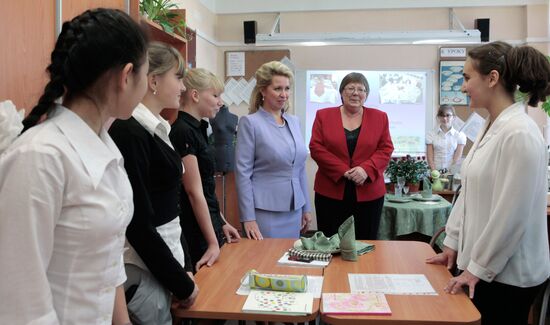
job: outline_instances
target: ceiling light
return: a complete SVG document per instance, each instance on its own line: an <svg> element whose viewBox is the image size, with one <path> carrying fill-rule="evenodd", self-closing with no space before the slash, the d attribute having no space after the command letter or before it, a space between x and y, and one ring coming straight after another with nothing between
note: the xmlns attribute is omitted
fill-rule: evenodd
<svg viewBox="0 0 550 325"><path fill-rule="evenodd" d="M383 45L406 44L471 44L480 43L480 30L429 30L407 31L379 32L350 32L328 33L282 33L260 34L256 34L256 46L313 46L336 45Z"/></svg>

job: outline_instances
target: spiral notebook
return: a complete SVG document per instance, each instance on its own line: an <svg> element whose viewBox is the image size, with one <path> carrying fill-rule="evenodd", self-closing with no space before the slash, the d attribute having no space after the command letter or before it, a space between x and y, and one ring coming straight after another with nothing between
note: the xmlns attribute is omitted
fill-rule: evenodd
<svg viewBox="0 0 550 325"><path fill-rule="evenodd" d="M302 266L305 267L326 267L330 263L332 256L330 253L315 252L299 250L292 248L287 252L278 260L278 264L281 265Z"/></svg>

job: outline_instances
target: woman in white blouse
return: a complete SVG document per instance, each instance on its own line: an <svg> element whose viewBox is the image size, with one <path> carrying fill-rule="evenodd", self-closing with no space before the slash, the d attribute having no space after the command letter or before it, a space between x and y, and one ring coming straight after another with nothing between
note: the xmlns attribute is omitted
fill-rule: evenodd
<svg viewBox="0 0 550 325"><path fill-rule="evenodd" d="M462 156L463 149L466 142L466 138L465 134L454 129L452 125L454 117L456 115L454 107L450 105L442 105L438 110L437 116L439 124L437 129L428 133L426 137L426 148L428 164L432 170L450 169L457 164Z"/></svg>
<svg viewBox="0 0 550 325"><path fill-rule="evenodd" d="M546 198L547 183L546 172L548 159L545 142L537 125L526 113L525 102L514 103L514 93L517 88L528 95L528 105L535 106L550 94L550 64L542 53L529 46L513 47L503 42L493 42L470 50L465 64L462 91L471 96L471 108L487 108L489 116L464 162L461 171L463 185L461 193L447 223L443 253L428 259L429 263L443 264L450 268L455 264L462 273L448 282L445 291L454 294L466 287L473 302L481 313L483 325L492 324L526 324L531 304L550 274L550 260L547 229Z"/></svg>
<svg viewBox="0 0 550 325"><path fill-rule="evenodd" d="M138 25L122 11L109 9L96 9L87 11L64 24L51 56L52 60L48 68L50 79L38 103L24 121L24 133L0 156L0 324L129 324L122 284L126 278L123 262L124 234L133 212L132 191L124 169L122 156L103 126L110 117L128 119L145 92L147 79L146 39ZM47 112L48 116L44 123L32 128ZM62 105L53 103L62 96Z"/></svg>

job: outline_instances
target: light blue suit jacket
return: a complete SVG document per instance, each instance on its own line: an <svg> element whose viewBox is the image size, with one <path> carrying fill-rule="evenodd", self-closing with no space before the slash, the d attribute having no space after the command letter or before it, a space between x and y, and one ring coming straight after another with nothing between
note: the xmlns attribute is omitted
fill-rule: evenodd
<svg viewBox="0 0 550 325"><path fill-rule="evenodd" d="M288 143L280 136L279 127L270 113L261 108L256 113L241 117L237 134L236 159L235 170L240 216L241 222L255 220L255 209L280 212L297 210L301 208L303 212L310 212L311 208L308 191L305 165L308 153L300 129L298 118L292 115L284 114L283 117L288 125L296 148L294 157L288 157Z"/></svg>

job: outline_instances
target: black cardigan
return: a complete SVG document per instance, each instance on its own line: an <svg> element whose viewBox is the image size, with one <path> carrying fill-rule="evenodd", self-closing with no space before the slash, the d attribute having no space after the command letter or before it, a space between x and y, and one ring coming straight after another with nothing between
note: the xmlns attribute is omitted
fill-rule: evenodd
<svg viewBox="0 0 550 325"><path fill-rule="evenodd" d="M174 294L180 300L185 299L191 295L194 289L194 283L188 275L186 271L174 257L171 251L157 231L156 227L163 225L178 217L179 213L178 199L181 188L182 164L179 155L162 140L157 135L153 136L133 117L127 120L116 120L108 131L124 157L124 163L133 191L134 213L132 220L127 228L126 237L150 271L160 283Z"/></svg>

